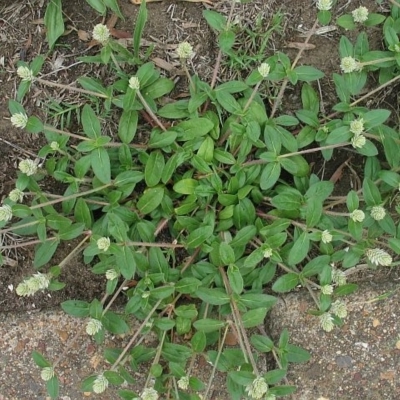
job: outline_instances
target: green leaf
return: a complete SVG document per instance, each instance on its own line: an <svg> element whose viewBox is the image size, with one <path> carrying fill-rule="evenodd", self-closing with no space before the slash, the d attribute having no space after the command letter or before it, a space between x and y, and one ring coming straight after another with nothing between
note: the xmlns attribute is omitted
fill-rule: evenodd
<svg viewBox="0 0 400 400"><path fill-rule="evenodd" d="M139 211L143 214L148 214L157 208L161 203L163 199L164 195L164 187L155 187L146 190L140 198L137 204Z"/></svg>
<svg viewBox="0 0 400 400"><path fill-rule="evenodd" d="M299 120L304 123L312 127L317 128L319 127L319 121L317 113L316 113L312 111L303 109L304 110L300 110L296 111L296 115Z"/></svg>
<svg viewBox="0 0 400 400"><path fill-rule="evenodd" d="M59 394L59 381L57 376L53 376L51 379L46 382L47 393L49 394L51 398L55 399L58 398Z"/></svg>
<svg viewBox="0 0 400 400"><path fill-rule="evenodd" d="M384 123L389 118L391 113L389 110L385 109L375 109L377 110L373 110L366 112L368 113L363 114L363 118L366 130L376 127Z"/></svg>
<svg viewBox="0 0 400 400"><path fill-rule="evenodd" d="M379 190L375 183L370 179L369 178L365 178L363 184L363 190L364 200L368 206L381 205L382 199L381 200L381 195Z"/></svg>
<svg viewBox="0 0 400 400"><path fill-rule="evenodd" d="M302 196L299 192L287 191L275 196L271 199L271 204L275 207L280 210L298 210L302 204L303 201Z"/></svg>
<svg viewBox="0 0 400 400"><path fill-rule="evenodd" d="M183 278L176 283L175 288L177 292L184 294L194 294L195 291L201 286L201 282L200 280L193 277L186 277L188 278Z"/></svg>
<svg viewBox="0 0 400 400"><path fill-rule="evenodd" d="M41 368L50 367L51 365L51 363L46 360L39 352L35 351L33 351L31 355L33 360L37 366L38 366Z"/></svg>
<svg viewBox="0 0 400 400"><path fill-rule="evenodd" d="M307 82L320 79L324 77L324 73L321 71L313 67L309 66L299 66L294 69L294 70L297 75L298 79L298 80Z"/></svg>
<svg viewBox="0 0 400 400"><path fill-rule="evenodd" d="M178 136L177 140L182 141L187 141L192 140L205 135L213 129L214 125L208 118L193 118L187 121L184 121L175 126L176 131L178 132Z"/></svg>
<svg viewBox="0 0 400 400"><path fill-rule="evenodd" d="M35 255L33 264L35 268L39 268L49 262L52 258L59 244L59 240L53 239L40 244L36 247Z"/></svg>
<svg viewBox="0 0 400 400"><path fill-rule="evenodd" d="M219 255L223 264L226 265L233 264L235 261L235 256L233 248L227 243L225 242L221 242L219 246Z"/></svg>
<svg viewBox="0 0 400 400"><path fill-rule="evenodd" d="M273 369L275 370L271 370L264 374L264 377L266 381L269 385L273 385L277 383L283 379L286 375L287 374L287 370L285 369Z"/></svg>
<svg viewBox="0 0 400 400"><path fill-rule="evenodd" d="M44 23L46 27L46 37L49 44L51 50L58 39L64 32L64 24L62 10L62 4L61 0L49 0L46 10L44 18Z"/></svg>
<svg viewBox="0 0 400 400"><path fill-rule="evenodd" d="M232 154L226 151L216 148L214 151L214 158L218 161L224 164L231 165L235 164L236 162L235 158L234 157Z"/></svg>
<svg viewBox="0 0 400 400"><path fill-rule="evenodd" d="M122 142L127 144L131 143L136 134L138 121L138 111L123 111L119 121L118 130L118 135Z"/></svg>
<svg viewBox="0 0 400 400"><path fill-rule="evenodd" d="M247 308L253 309L256 308L261 307L265 308L270 309L276 304L277 300L277 298L273 296L264 294L262 293L244 293L244 294L240 296L240 298L238 302L239 303Z"/></svg>
<svg viewBox="0 0 400 400"><path fill-rule="evenodd" d="M291 344L287 344L286 348L287 354L287 358L289 362L293 362L300 363L306 362L310 360L311 356L309 352L302 348Z"/></svg>
<svg viewBox="0 0 400 400"><path fill-rule="evenodd" d="M27 132L34 133L39 133L43 131L43 124L41 120L35 116L30 116L28 119L28 121L25 128Z"/></svg>
<svg viewBox="0 0 400 400"><path fill-rule="evenodd" d="M203 12L203 16L206 20L209 26L219 32L225 29L226 25L226 17L215 11L209 10L204 10Z"/></svg>
<svg viewBox="0 0 400 400"><path fill-rule="evenodd" d="M309 277L322 273L323 269L329 266L330 258L330 256L326 255L322 255L313 259L305 265L306 266L302 269L301 276L305 277Z"/></svg>
<svg viewBox="0 0 400 400"><path fill-rule="evenodd" d="M313 198L308 199L306 203L306 224L308 228L315 227L313 226L317 225L321 218L323 209L323 201L321 198L315 197L311 197Z"/></svg>
<svg viewBox="0 0 400 400"><path fill-rule="evenodd" d="M336 23L341 27L347 30L352 30L356 28L356 26L353 18L352 15L348 14L345 14L336 19Z"/></svg>
<svg viewBox="0 0 400 400"><path fill-rule="evenodd" d="M156 131L153 131L152 133L148 144L149 148L164 148L170 145L174 142L177 137L177 132L175 131L168 131L160 133Z"/></svg>
<svg viewBox="0 0 400 400"><path fill-rule="evenodd" d="M115 255L117 265L122 275L126 279L132 279L135 274L136 270L136 263L134 255L134 251L131 247L127 246L118 246L118 250Z"/></svg>
<svg viewBox="0 0 400 400"><path fill-rule="evenodd" d="M308 253L310 245L310 242L309 237L307 232L302 232L295 242L289 253L288 260L288 264L290 265L294 265L299 263L304 260Z"/></svg>
<svg viewBox="0 0 400 400"><path fill-rule="evenodd" d="M198 228L191 232L188 237L186 241L186 244L187 248L196 248L203 244L203 243L213 235L214 230L212 226L204 226L199 228Z"/></svg>
<svg viewBox="0 0 400 400"><path fill-rule="evenodd" d="M216 97L219 104L227 111L232 114L238 114L242 112L242 109L240 105L236 100L230 93L223 91L217 91L216 93Z"/></svg>
<svg viewBox="0 0 400 400"><path fill-rule="evenodd" d="M79 300L69 300L62 303L61 304L61 308L68 314L72 316L81 318L90 316L89 315L89 310L90 306L88 302Z"/></svg>
<svg viewBox="0 0 400 400"><path fill-rule="evenodd" d="M103 316L101 320L102 324L104 325L105 329L112 333L117 334L123 334L128 332L129 331L129 327L125 321L119 316L113 312L109 311L107 311Z"/></svg>
<svg viewBox="0 0 400 400"><path fill-rule="evenodd" d="M97 137L101 136L101 128L100 121L96 114L91 107L87 104L84 105L81 115L81 120L83 128L84 131L87 136L92 139L96 139Z"/></svg>
<svg viewBox="0 0 400 400"><path fill-rule="evenodd" d="M301 96L303 107L303 109L311 111L315 114L319 114L320 108L319 99L315 91L312 87L312 86L306 83L302 86Z"/></svg>
<svg viewBox="0 0 400 400"><path fill-rule="evenodd" d="M191 341L192 350L197 353L201 353L205 350L206 344L206 337L205 332L200 329L198 329L198 331L192 336ZM200 320L193 322L194 327L196 327L195 325L198 321L202 321ZM214 329L216 330L220 329L218 328L219 329Z"/></svg>
<svg viewBox="0 0 400 400"><path fill-rule="evenodd" d="M345 284L334 289L334 295L337 296L344 296L350 294L354 292L358 289L358 285L356 284Z"/></svg>
<svg viewBox="0 0 400 400"><path fill-rule="evenodd" d="M385 20L386 16L381 14L375 13L370 13L368 14L368 18L363 24L367 27L369 27L377 25L381 23Z"/></svg>
<svg viewBox="0 0 400 400"><path fill-rule="evenodd" d="M238 294L242 293L244 284L243 283L243 278L238 267L235 265L229 265L227 272L228 279L233 292L236 294Z"/></svg>
<svg viewBox="0 0 400 400"><path fill-rule="evenodd" d="M145 176L145 181L148 187L154 187L160 182L162 173L165 165L164 156L160 150L156 150L151 153L146 163L144 172Z"/></svg>
<svg viewBox="0 0 400 400"><path fill-rule="evenodd" d="M103 0L105 5L110 8L113 12L115 14L121 19L124 20L124 17L121 12L119 8L119 6L117 0Z"/></svg>
<svg viewBox="0 0 400 400"><path fill-rule="evenodd" d="M249 225L249 226L243 228L239 230L234 238L230 243L230 246L234 248L237 247L246 246L251 239L253 239L257 232L257 228L253 225Z"/></svg>
<svg viewBox="0 0 400 400"><path fill-rule="evenodd" d="M250 339L251 344L255 347L258 351L266 353L271 351L274 347L274 344L272 340L267 336L255 334L253 334Z"/></svg>
<svg viewBox="0 0 400 400"><path fill-rule="evenodd" d="M103 15L106 13L106 7L103 1L104 0L86 0L87 3L100 14Z"/></svg>
<svg viewBox="0 0 400 400"><path fill-rule="evenodd" d="M102 147L99 147L91 151L90 155L91 159L91 165L96 176L102 183L106 184L111 182L111 172L110 159L108 153L106 149Z"/></svg>
<svg viewBox="0 0 400 400"><path fill-rule="evenodd" d="M148 15L146 3L145 1L142 1L139 9L139 13L137 18L136 20L135 27L133 35L133 39L134 57L139 60L139 53L141 46L141 40Z"/></svg>
<svg viewBox="0 0 400 400"><path fill-rule="evenodd" d="M152 99L156 99L165 95L172 91L174 87L174 82L171 80L167 78L159 78L158 80L151 85L145 88L144 92L142 93L147 97L148 97Z"/></svg>
<svg viewBox="0 0 400 400"><path fill-rule="evenodd" d="M273 187L279 178L281 173L281 167L279 162L271 162L266 165L263 170L260 179L260 188L263 190L267 190Z"/></svg>
<svg viewBox="0 0 400 400"><path fill-rule="evenodd" d="M90 91L95 92L106 95L109 95L108 90L96 79L88 77L83 76L78 78L78 82L85 90L89 90Z"/></svg>
<svg viewBox="0 0 400 400"><path fill-rule="evenodd" d="M195 193L195 190L199 183L197 180L189 178L185 179L183 179L174 184L173 189L176 193L190 195Z"/></svg>
<svg viewBox="0 0 400 400"><path fill-rule="evenodd" d="M208 333L220 330L221 329L225 326L225 322L223 321L207 318L205 319L200 319L194 322L193 325L196 330L200 332Z"/></svg>
<svg viewBox="0 0 400 400"><path fill-rule="evenodd" d="M219 34L218 39L219 46L222 52L226 53L229 52L235 43L235 38L236 40L235 34L233 31L229 30L224 30Z"/></svg>
<svg viewBox="0 0 400 400"><path fill-rule="evenodd" d="M288 292L294 288L299 284L299 275L295 273L288 273L279 277L275 282L272 287L272 290L276 292L281 293Z"/></svg>
<svg viewBox="0 0 400 400"><path fill-rule="evenodd" d="M255 308L257 309L253 309L246 312L242 315L242 319L243 327L246 328L251 328L263 324L267 313L267 308Z"/></svg>
<svg viewBox="0 0 400 400"><path fill-rule="evenodd" d="M163 357L168 361L179 363L186 362L186 361L192 354L192 353L191 349L186 346L172 343L165 342L163 347L162 350L162 357Z"/></svg>
<svg viewBox="0 0 400 400"><path fill-rule="evenodd" d="M181 100L171 103L169 103L164 106L160 109L158 111L158 115L161 117L169 119L180 119L189 117L188 108L188 101L186 100Z"/></svg>
<svg viewBox="0 0 400 400"><path fill-rule="evenodd" d="M200 286L195 293L195 295L205 302L212 305L221 305L229 303L230 299L229 295L224 291L220 289L214 289L201 287Z"/></svg>

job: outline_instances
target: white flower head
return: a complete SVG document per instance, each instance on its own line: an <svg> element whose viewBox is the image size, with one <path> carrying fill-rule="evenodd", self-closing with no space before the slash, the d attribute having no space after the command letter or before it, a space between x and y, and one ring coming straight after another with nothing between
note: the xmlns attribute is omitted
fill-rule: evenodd
<svg viewBox="0 0 400 400"><path fill-rule="evenodd" d="M107 26L103 24L97 24L93 29L92 35L94 40L100 42L103 46L107 44L110 37L110 32Z"/></svg>
<svg viewBox="0 0 400 400"><path fill-rule="evenodd" d="M359 71L361 70L361 66L359 62L358 62L352 57L348 56L341 59L341 62L340 67L344 73L350 73L355 71Z"/></svg>
<svg viewBox="0 0 400 400"><path fill-rule="evenodd" d="M22 202L23 200L24 194L25 193L17 188L15 188L9 193L9 197L11 201L16 202Z"/></svg>
<svg viewBox="0 0 400 400"><path fill-rule="evenodd" d="M366 137L364 135L360 134L359 135L355 135L351 140L351 143L354 148L361 148L365 145L366 141Z"/></svg>
<svg viewBox="0 0 400 400"><path fill-rule="evenodd" d="M320 325L326 332L328 332L332 331L334 327L333 318L331 314L326 312L327 313L323 313L320 317L319 315Z"/></svg>
<svg viewBox="0 0 400 400"><path fill-rule="evenodd" d="M23 81L31 81L34 79L32 70L25 66L19 66L17 70L17 74L22 80Z"/></svg>
<svg viewBox="0 0 400 400"><path fill-rule="evenodd" d="M334 286L326 284L328 285L325 285L321 286L321 290L322 294L327 295L331 295L333 292L333 287Z"/></svg>
<svg viewBox="0 0 400 400"><path fill-rule="evenodd" d="M114 269L110 269L106 271L106 279L109 280L113 280L118 278L119 277L119 273Z"/></svg>
<svg viewBox="0 0 400 400"><path fill-rule="evenodd" d="M12 207L6 204L0 207L0 221L8 221L12 219Z"/></svg>
<svg viewBox="0 0 400 400"><path fill-rule="evenodd" d="M109 383L106 377L102 374L101 374L97 376L93 383L93 391L98 394L101 393L103 393L107 388Z"/></svg>
<svg viewBox="0 0 400 400"><path fill-rule="evenodd" d="M363 222L363 221L365 218L365 213L361 210L357 209L350 213L350 218L355 222Z"/></svg>
<svg viewBox="0 0 400 400"><path fill-rule="evenodd" d="M37 163L35 161L28 159L24 159L26 160L22 160L19 164L18 167L21 172L26 174L27 176L31 176L35 174L36 174L38 167Z"/></svg>
<svg viewBox="0 0 400 400"><path fill-rule="evenodd" d="M350 133L351 131L354 135L358 135L364 132L364 122L363 118L358 118L350 122Z"/></svg>
<svg viewBox="0 0 400 400"><path fill-rule="evenodd" d="M342 271L336 268L332 268L331 276L332 280L332 282L338 285L339 286L345 285L347 281L346 277L346 274Z"/></svg>
<svg viewBox="0 0 400 400"><path fill-rule="evenodd" d="M20 296L30 296L34 295L38 291L46 289L50 284L51 280L49 275L38 272L31 277L26 279L18 285L16 289L16 293Z"/></svg>
<svg viewBox="0 0 400 400"><path fill-rule="evenodd" d="M326 244L331 242L333 238L332 234L327 230L324 230L321 234L321 241Z"/></svg>
<svg viewBox="0 0 400 400"><path fill-rule="evenodd" d="M55 141L52 141L50 144L50 148L54 151L59 151L60 149L59 143Z"/></svg>
<svg viewBox="0 0 400 400"><path fill-rule="evenodd" d="M268 385L264 378L260 376L255 379L254 379L252 383L246 386L245 390L251 398L256 399L260 399L267 393L268 389Z"/></svg>
<svg viewBox="0 0 400 400"><path fill-rule="evenodd" d="M86 333L91 336L92 336L99 332L103 327L103 325L101 321L97 319L91 317L86 326Z"/></svg>
<svg viewBox="0 0 400 400"><path fill-rule="evenodd" d="M337 300L333 303L332 303L330 311L334 314L340 318L345 318L347 315L348 314L346 304L340 301L341 300Z"/></svg>
<svg viewBox="0 0 400 400"><path fill-rule="evenodd" d="M53 378L55 374L54 369L53 367L49 366L50 367L46 367L42 368L41 373L41 379L45 381L49 381L52 377Z"/></svg>
<svg viewBox="0 0 400 400"><path fill-rule="evenodd" d="M129 87L133 90L139 90L140 88L140 82L138 77L134 76L132 76L129 80Z"/></svg>
<svg viewBox="0 0 400 400"><path fill-rule="evenodd" d="M332 0L317 0L317 6L318 10L323 11L327 11L331 9L332 7Z"/></svg>
<svg viewBox="0 0 400 400"><path fill-rule="evenodd" d="M145 388L141 394L141 400L158 400L159 396L158 397L158 392L153 388Z"/></svg>
<svg viewBox="0 0 400 400"><path fill-rule="evenodd" d="M264 258L270 258L272 256L273 252L271 248L265 248L263 254Z"/></svg>
<svg viewBox="0 0 400 400"><path fill-rule="evenodd" d="M370 213L372 218L377 221L384 219L386 215L386 211L385 211L384 207L380 206L373 206Z"/></svg>
<svg viewBox="0 0 400 400"><path fill-rule="evenodd" d="M259 68L258 66L258 71L263 78L265 78L269 75L270 71L270 66L269 64L264 62L265 63L260 64Z"/></svg>
<svg viewBox="0 0 400 400"><path fill-rule="evenodd" d="M352 15L354 20L354 22L361 23L365 22L368 18L368 14L369 14L368 8L364 7L365 6L361 6L356 9L352 11Z"/></svg>
<svg viewBox="0 0 400 400"><path fill-rule="evenodd" d="M12 125L18 128L23 129L25 128L28 122L28 116L24 113L16 113L12 115L10 119Z"/></svg>
<svg viewBox="0 0 400 400"><path fill-rule="evenodd" d="M101 250L105 252L109 249L111 242L109 238L107 237L102 237L98 239L96 243L99 250Z"/></svg>
<svg viewBox="0 0 400 400"><path fill-rule="evenodd" d="M177 382L178 387L183 390L187 390L189 387L189 376L186 375L186 376L181 377Z"/></svg>
<svg viewBox="0 0 400 400"><path fill-rule="evenodd" d="M387 252L383 250L378 248L373 248L375 249L368 249L365 253L369 261L377 266L389 266L392 262L392 258Z"/></svg>
<svg viewBox="0 0 400 400"><path fill-rule="evenodd" d="M192 57L193 53L193 48L191 44L185 41L186 42L181 42L178 46L176 50L176 52L180 59L188 59Z"/></svg>

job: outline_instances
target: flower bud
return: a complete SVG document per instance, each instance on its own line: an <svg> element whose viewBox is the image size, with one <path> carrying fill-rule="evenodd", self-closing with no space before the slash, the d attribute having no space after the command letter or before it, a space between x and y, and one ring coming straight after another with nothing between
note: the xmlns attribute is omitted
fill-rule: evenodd
<svg viewBox="0 0 400 400"><path fill-rule="evenodd" d="M191 44L187 42L183 42L178 45L176 52L180 59L188 59L192 57L193 53L193 48Z"/></svg>
<svg viewBox="0 0 400 400"><path fill-rule="evenodd" d="M26 114L24 113L15 113L17 114L13 114L10 119L12 125L18 128L24 129L26 126L28 122L28 118Z"/></svg>
<svg viewBox="0 0 400 400"><path fill-rule="evenodd" d="M108 41L110 36L110 32L107 26L103 24L97 24L93 29L93 34L92 32L93 39L97 41L104 46L105 45L106 45Z"/></svg>

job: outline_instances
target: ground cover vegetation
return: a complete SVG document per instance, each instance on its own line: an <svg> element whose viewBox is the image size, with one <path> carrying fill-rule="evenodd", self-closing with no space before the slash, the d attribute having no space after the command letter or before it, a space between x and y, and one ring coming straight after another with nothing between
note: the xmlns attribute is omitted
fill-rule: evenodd
<svg viewBox="0 0 400 400"><path fill-rule="evenodd" d="M142 2L129 47L125 47L111 37L109 27L98 23L91 34L100 47L97 55L82 57L83 62L107 65L113 79L111 85L86 75L78 79L80 87L67 86L85 99L79 107L79 127L74 133L27 114L22 102L33 85L53 85L40 74L46 55L39 55L29 64L21 62L17 71L20 81L15 100L8 102L12 124L32 135L44 135L47 141L36 159L21 160L15 187L0 206L1 233L11 232L29 238L21 246L35 245L35 275L26 278L16 289L19 296L34 296L37 291L62 289L63 271L73 256L81 255L94 273L106 275L105 297L88 302L74 298L61 304L65 312L82 319L82 331L100 344L107 333L132 335L128 345L122 349L107 349L104 355L110 368L85 379L81 390L103 393L109 385L120 385L121 399L208 398L215 371L225 372L230 398L276 399L295 392L285 377L291 362L306 362L310 356L306 350L290 343L290 334L286 329L275 342L260 327L279 296L300 286L306 288L316 303L311 311L326 333L339 328L348 314L342 297L357 290L357 285L346 281L354 270L397 267L400 244L398 193L400 186L399 128L388 109L369 109L365 100L400 80L400 5L393 0L387 15L372 13L363 5L332 22L333 0L317 0L315 24L305 37L305 46L317 29L335 23L343 32L338 46L341 62L331 79L337 94L337 103L326 113L321 112L321 99L315 84L324 74L312 65L299 65L305 47L300 48L294 61L282 52L263 57L271 31L267 32L260 52L253 56L242 53L234 20L235 1L228 17L206 9L203 16L214 31L219 48L213 79L207 83L189 70L194 45L183 41L176 50L187 79L188 97L175 100L168 96L176 89L173 81L163 76L139 46L147 17L146 4ZM363 161L362 187L340 196L334 194L334 183L312 173L307 156L318 153L328 161L339 148L357 154ZM50 361L36 351L33 356L50 395L55 398L60 390L56 367L62 358ZM51 0L47 8L45 20L50 50L63 32L61 0ZM300 88L302 106L291 115L280 112L286 90L291 86ZM245 78L216 83L221 62L233 68L253 68ZM204 357L214 366L209 381L205 383L192 373L197 358ZM116 0L86 0L101 16L112 11L122 18ZM78 243L61 263L51 264L60 242ZM146 386L137 388L132 374L142 362L149 365ZM368 38L370 27L380 27L384 49L371 49ZM46 192L40 183L49 178L62 183L63 193ZM263 371L257 361L265 353L272 356L274 367ZM118 116L118 131L107 134L104 127L113 114ZM144 339L151 331L157 335L158 346L149 348ZM125 297L124 309L119 312L111 308L117 296ZM142 321L139 329L130 333L129 317ZM359 29L355 43L346 38L346 30ZM228 333L237 338L237 347L225 345ZM276 16L272 29L278 29L282 16ZM364 90L372 76L377 86ZM66 104L64 109L68 115L74 107Z"/></svg>

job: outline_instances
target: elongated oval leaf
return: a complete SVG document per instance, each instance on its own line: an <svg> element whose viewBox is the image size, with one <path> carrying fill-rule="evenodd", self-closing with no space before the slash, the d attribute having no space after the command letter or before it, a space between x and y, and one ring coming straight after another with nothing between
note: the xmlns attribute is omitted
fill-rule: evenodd
<svg viewBox="0 0 400 400"><path fill-rule="evenodd" d="M108 153L105 148L101 147L95 149L90 153L91 161L91 165L96 176L102 183L110 183L111 179L111 172L110 159Z"/></svg>
<svg viewBox="0 0 400 400"><path fill-rule="evenodd" d="M155 187L146 190L139 200L137 204L139 211L143 214L147 214L151 212L157 208L161 204L164 194L164 187Z"/></svg>

